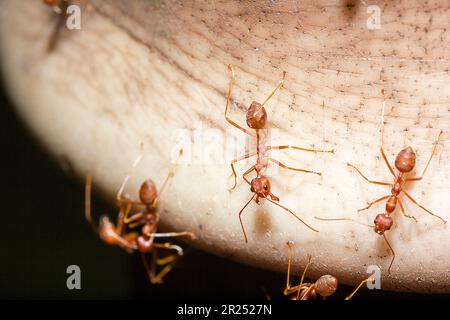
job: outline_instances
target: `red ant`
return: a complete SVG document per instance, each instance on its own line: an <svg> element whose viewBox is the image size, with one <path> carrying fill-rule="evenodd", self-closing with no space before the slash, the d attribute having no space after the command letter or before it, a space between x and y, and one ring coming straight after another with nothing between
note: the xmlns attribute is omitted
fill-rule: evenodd
<svg viewBox="0 0 450 320"><path fill-rule="evenodd" d="M243 225L241 216L243 211L254 198L259 205L259 198L263 198L287 211L313 231L317 232L319 231L310 226L301 219L288 208L279 204L279 198L271 193L270 181L268 177L263 174L268 165L269 161L272 162L285 169L302 172L315 174L320 176L321 173L303 169L290 167L285 165L279 161L267 156L267 152L271 150L294 149L309 152L315 152L334 153L334 150L322 150L310 149L287 145L275 146L265 146L265 140L260 135L260 130L264 129L267 118L267 114L264 107L277 91L283 87L286 72L283 71L281 79L277 87L273 90L262 104L256 101L252 102L246 113L246 120L247 124L250 128L255 130L257 151L256 152L248 153L231 161L231 167L234 178L234 185L230 190L235 189L237 182L237 177L234 165L237 162L257 155L256 163L243 174L243 179L250 185L250 189L254 194L250 200L246 203L239 213L239 218L246 242L248 242L247 236ZM231 77L227 95L227 99L225 111L225 119L232 125L250 136L254 136L251 131L242 127L229 118L227 115L231 97L232 88L235 81L235 74L231 64L228 67ZM249 181L246 177L255 170L256 177Z"/></svg>
<svg viewBox="0 0 450 320"><path fill-rule="evenodd" d="M111 245L118 245L130 253L135 251L139 251L151 283L161 283L164 276L172 269L177 257L183 255L183 249L180 247L169 242L163 243L158 243L154 242L155 238L186 236L191 238L195 238L194 234L190 232L179 232L157 233L157 228L160 217L157 208L158 200L168 181L174 175L174 166L169 171L164 181L159 193L153 181L149 179L143 182L139 191L139 200L135 201L122 195L124 189L127 182L130 177L130 173L126 176L117 194L117 200L119 208L119 212L116 226L114 225L106 215L102 216L98 227L92 222L91 213L91 178L89 175L86 179L85 195L86 199L85 206L85 213L86 219L104 242ZM176 253L159 260L156 249L176 250ZM129 216L131 210L133 206L141 206L143 209ZM142 152L132 165L132 169L136 167L142 157ZM145 254L152 253L151 265L149 266ZM139 232L132 231L127 232L126 231L141 227ZM157 274L156 270L157 266L164 267ZM178 155L182 156L182 149Z"/></svg>
<svg viewBox="0 0 450 320"><path fill-rule="evenodd" d="M395 167L398 172L396 173L387 159L383 146L384 120L384 114L386 99L384 89L380 91L384 99L382 107L381 136L381 145L380 149L383 159L394 178L393 183L369 180L357 167L350 163L347 163L348 166L356 170L358 174L368 182L372 184L387 186L391 187L391 194L382 197L371 202L366 207L357 210L360 212L368 209L373 205L382 201L387 200L385 208L385 212L377 215L374 220L374 229L376 233L383 236L385 241L390 249L393 255L391 262L388 269L388 274L395 259L395 253L385 235L386 231L390 230L393 224L393 219L391 216L398 204L403 215L417 222L415 217L407 214L402 200L399 196L403 194L417 206L425 211L429 214L439 219L445 224L447 221L427 209L416 201L408 192L403 189L407 182L421 180L425 174L434 155L441 136L443 132L441 129L434 145L431 154L421 175L417 177L408 177L408 174L414 169L416 162L416 155L413 149L409 146L400 151L395 158ZM349 218L339 219L326 219L315 217L319 220L354 220Z"/></svg>
<svg viewBox="0 0 450 320"><path fill-rule="evenodd" d="M304 283L304 278L307 270L311 262L311 256L308 256L308 262L303 271L299 284L295 286L291 286L290 275L292 256L292 252L293 242L290 241L287 243L288 247L288 266L286 280L286 285L283 294L287 296L291 296L291 300L304 300L315 299L317 295L318 295L325 299L334 294L338 286L338 281L333 275L322 275L319 279L312 283ZM361 287L365 283L372 279L372 275L370 277L362 281L357 287L345 300L350 300L353 296Z"/></svg>

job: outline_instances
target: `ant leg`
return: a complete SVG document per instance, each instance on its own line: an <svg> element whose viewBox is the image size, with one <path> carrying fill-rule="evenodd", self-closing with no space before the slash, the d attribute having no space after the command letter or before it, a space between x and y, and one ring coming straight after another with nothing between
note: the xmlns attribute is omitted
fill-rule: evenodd
<svg viewBox="0 0 450 320"><path fill-rule="evenodd" d="M285 169L290 170L302 172L315 174L321 176L321 173L299 168L295 168L291 167L285 165L279 161L272 158L268 158L268 160L273 162L279 166Z"/></svg>
<svg viewBox="0 0 450 320"><path fill-rule="evenodd" d="M156 260L156 264L160 266L166 265L173 262L180 257L179 256L178 254L173 254L164 258L159 258Z"/></svg>
<svg viewBox="0 0 450 320"><path fill-rule="evenodd" d="M88 175L86 178L85 187L85 217L87 221L91 226L96 233L98 233L98 226L96 226L92 220L91 211L91 184L92 186L91 180L91 176Z"/></svg>
<svg viewBox="0 0 450 320"><path fill-rule="evenodd" d="M231 77L227 94L227 99L225 111L225 117L226 121L238 129L249 135L253 136L253 134L248 130L240 126L228 117L227 112L228 114L228 109L230 102L232 89L235 81L235 76L234 71L231 64L228 64L227 68L231 75Z"/></svg>
<svg viewBox="0 0 450 320"><path fill-rule="evenodd" d="M134 214L130 217L127 216L129 215L125 215L124 220L123 218L123 223L129 225L127 224L131 224L137 221L143 217L144 217L144 213L140 212Z"/></svg>
<svg viewBox="0 0 450 320"><path fill-rule="evenodd" d="M126 206L122 206L121 204L120 208L119 213L117 221L117 227L116 229L118 234L122 235L122 234L124 230L124 225L128 223L127 219L132 206L131 205L130 203L127 203ZM125 208L125 213L124 211Z"/></svg>
<svg viewBox="0 0 450 320"><path fill-rule="evenodd" d="M416 223L417 222L419 221L413 216L407 214L402 201L400 198L396 198L398 199L398 203L399 203L402 214L407 218L413 219Z"/></svg>
<svg viewBox="0 0 450 320"><path fill-rule="evenodd" d="M286 71L284 71L283 70L281 79L280 81L276 88L272 91L266 99L253 114L254 115L258 113L264 106L274 95L276 92L277 91L283 87L284 81L286 75Z"/></svg>
<svg viewBox="0 0 450 320"><path fill-rule="evenodd" d="M299 290L299 286L291 286L290 275L291 266L292 256L292 248L293 244L290 240L287 244L288 246L288 266L286 280L286 286L283 293L285 295L289 295Z"/></svg>
<svg viewBox="0 0 450 320"><path fill-rule="evenodd" d="M381 93L383 97L382 112L381 120L380 139L380 151L385 162L389 170L394 177L396 177L395 173L385 154L384 147L383 148L384 142L384 115L386 102L386 98L384 88L383 90L382 88Z"/></svg>
<svg viewBox="0 0 450 320"><path fill-rule="evenodd" d="M296 299L299 300L306 300L308 299L308 295L310 292L311 291L315 288L315 284L311 284L307 289L307 290L303 292L303 294Z"/></svg>
<svg viewBox="0 0 450 320"><path fill-rule="evenodd" d="M286 207L268 198L265 198L265 199L274 204L280 207L291 214L297 219L310 229L313 231L318 232L319 232L318 230L312 227L305 222L289 209Z"/></svg>
<svg viewBox="0 0 450 320"><path fill-rule="evenodd" d="M362 281L361 282L357 287L350 295L345 298L345 300L350 300L354 295L362 286L364 284L368 282L372 277L373 276L371 276L366 279Z"/></svg>
<svg viewBox="0 0 450 320"><path fill-rule="evenodd" d="M158 201L158 200L165 188L169 179L173 177L175 169L175 167L177 164L179 159L182 155L183 153L183 149L180 149L179 154L175 162L169 170L163 183L156 197L151 206L152 208L156 208Z"/></svg>
<svg viewBox="0 0 450 320"><path fill-rule="evenodd" d="M267 146L266 149L269 150L275 150L292 149L304 151L308 152L323 153L333 153L334 155L334 149L330 150L326 150L312 149L304 148L296 146L284 145L280 145L282 146Z"/></svg>
<svg viewBox="0 0 450 320"><path fill-rule="evenodd" d="M154 243L151 245L155 248L159 248L164 249L177 251L177 253L180 257L181 256L184 254L183 250L180 246L171 244L172 243L168 242L166 243Z"/></svg>
<svg viewBox="0 0 450 320"><path fill-rule="evenodd" d="M392 175L395 177L395 173L392 167L387 159L387 158L384 151L383 147L380 148L382 156Z"/></svg>
<svg viewBox="0 0 450 320"><path fill-rule="evenodd" d="M255 166L253 166L245 172L242 176L245 181L250 185L251 185L251 182L245 177L248 175L253 171L255 170Z"/></svg>
<svg viewBox="0 0 450 320"><path fill-rule="evenodd" d="M395 252L387 239L386 235L384 234L383 233L383 237L386 243L391 251L393 255L393 257L390 263L388 270L388 274L390 274L390 272L391 268L396 256L395 253Z"/></svg>
<svg viewBox="0 0 450 320"><path fill-rule="evenodd" d="M407 193L407 192L403 190L402 192L404 193L406 197L407 197L416 205L420 208L422 209L431 215L441 220L444 224L448 222L441 217L433 213L421 205Z"/></svg>
<svg viewBox="0 0 450 320"><path fill-rule="evenodd" d="M405 181L417 181L422 179L425 174L432 159L435 153L440 140L441 135L443 134L443 130L441 130L438 136L438 137L434 143L434 145L432 151L432 152L424 169L422 173L419 177L406 178Z"/></svg>
<svg viewBox="0 0 450 320"><path fill-rule="evenodd" d="M367 178L357 167L350 163L347 163L347 166L351 167L357 171L361 177L362 177L368 182L372 184L383 185L390 186L391 184L392 183L384 182L374 181Z"/></svg>
<svg viewBox="0 0 450 320"><path fill-rule="evenodd" d="M116 196L117 201L121 203L124 202L126 203L141 204L140 202L131 201L131 200L126 198L122 196L125 187L132 174L134 170L141 160L143 156L143 152L144 146L142 142L140 145L140 152L138 156L133 163L122 183L121 187L120 187Z"/></svg>
<svg viewBox="0 0 450 320"><path fill-rule="evenodd" d="M256 192L244 206L240 211L238 215L239 217L240 222L243 233L244 234L245 242L248 243L248 239L245 230L242 220L242 218L241 216L244 210L250 203L255 197L256 196Z"/></svg>
<svg viewBox="0 0 450 320"><path fill-rule="evenodd" d="M158 233L146 233L145 235L151 237L159 238L170 237L176 237L187 236L191 238L191 239L195 239L197 237L191 232L185 231L183 232L176 232Z"/></svg>
<svg viewBox="0 0 450 320"><path fill-rule="evenodd" d="M234 184L232 188L228 189L230 191L234 190L237 184L237 177L236 172L234 166L235 163L239 161L241 161L248 158L253 156L257 154L255 153L246 153L246 154L240 157L233 160L232 161L230 164L232 169L232 173L234 177Z"/></svg>
<svg viewBox="0 0 450 320"><path fill-rule="evenodd" d="M305 266L304 270L301 277L300 284L298 286L298 290L296 300L298 300L300 299L300 295L301 289L302 288L305 275L308 268L311 263L311 259L312 259L311 255L308 256L308 261L306 265ZM304 294L303 293L302 298L306 295Z"/></svg>
<svg viewBox="0 0 450 320"><path fill-rule="evenodd" d="M373 201L370 203L364 208L359 209L356 211L360 212L368 209L373 205L382 201L390 197L389 194L388 196L384 196L378 199Z"/></svg>
<svg viewBox="0 0 450 320"><path fill-rule="evenodd" d="M148 275L149 279L152 284L159 284L163 283L163 278L173 269L174 263L176 261L173 261L169 264L164 267L160 272L156 273L156 262L158 259L156 252L153 252L152 258L152 262L151 266L149 266L146 258L144 253L141 253L141 258Z"/></svg>

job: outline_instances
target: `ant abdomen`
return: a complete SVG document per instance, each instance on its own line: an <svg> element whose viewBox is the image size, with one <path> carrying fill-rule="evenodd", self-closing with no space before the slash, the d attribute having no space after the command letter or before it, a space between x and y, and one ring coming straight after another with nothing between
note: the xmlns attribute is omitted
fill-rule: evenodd
<svg viewBox="0 0 450 320"><path fill-rule="evenodd" d="M158 194L157 189L154 183L151 179L147 179L149 180L144 181L141 186L139 192L139 196L142 203L146 205L152 205L156 199Z"/></svg>
<svg viewBox="0 0 450 320"><path fill-rule="evenodd" d="M260 129L264 128L267 119L267 115L266 111L264 107L261 108L261 104L255 101L253 101L247 111L246 118L247 124L250 128L255 129Z"/></svg>
<svg viewBox="0 0 450 320"><path fill-rule="evenodd" d="M316 293L323 297L327 297L333 295L336 290L338 285L338 281L337 280L334 276L328 275L323 275L316 281L315 286Z"/></svg>
<svg viewBox="0 0 450 320"><path fill-rule="evenodd" d="M396 158L395 162L395 166L400 172L405 173L412 171L412 170L415 166L416 160L416 155L412 148L411 147L407 147L399 152Z"/></svg>

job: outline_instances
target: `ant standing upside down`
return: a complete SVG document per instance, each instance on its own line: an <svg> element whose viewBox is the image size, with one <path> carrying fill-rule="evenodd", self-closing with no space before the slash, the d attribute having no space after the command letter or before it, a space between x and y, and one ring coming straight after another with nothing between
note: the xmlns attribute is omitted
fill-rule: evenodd
<svg viewBox="0 0 450 320"><path fill-rule="evenodd" d="M149 179L143 182L139 191L139 200L135 201L122 195L126 184L130 177L130 173L126 176L117 195L117 199L119 210L117 222L115 226L106 215L102 216L98 227L92 222L91 211L91 178L89 175L86 179L85 198L86 196L85 211L86 219L104 242L111 245L118 245L130 253L138 250L141 254L142 260L148 274L151 283L162 283L163 277L172 269L177 258L183 254L182 248L169 242L163 243L158 243L154 241L157 238L184 236L195 238L194 234L190 232L179 232L157 233L157 228L160 217L157 208L158 200L168 181L174 175L174 167L172 167L166 177L159 193L153 181ZM156 249L163 249L176 251L176 253L160 259ZM143 208L130 216L130 212L135 205ZM148 253L152 254L151 265L148 264L146 257ZM142 153L134 162L132 169L137 165L142 157ZM140 227L140 232L129 231ZM158 266L163 267L161 271L157 272L156 270ZM182 156L182 149L179 155Z"/></svg>
<svg viewBox="0 0 450 320"><path fill-rule="evenodd" d="M231 167L234 179L234 184L230 191L236 187L237 181L237 176L234 166L236 162L255 156L257 156L256 163L243 174L243 179L250 185L250 189L254 194L241 210L239 213L239 219L244 234L245 242L249 242L243 225L241 216L244 210L254 198L257 204L260 198L263 198L287 211L313 231L319 232L301 219L288 208L279 204L279 198L272 194L269 178L263 174L270 161L285 169L295 171L315 174L320 176L321 173L299 168L295 168L287 166L275 159L268 157L267 153L271 150L294 149L309 152L313 152L334 153L334 150L323 150L311 149L288 145L272 146L265 146L266 141L261 135L260 130L264 129L267 119L267 113L264 107L277 91L283 87L286 72L282 72L282 78L278 85L270 94L262 104L256 101L252 102L246 113L246 121L249 128L255 130L255 135L249 130L240 126L228 117L228 108L230 104L232 90L235 80L235 74L231 64L228 64L228 70L231 74L231 78L227 94L227 99L225 111L225 119L232 125L247 134L253 137L256 135L256 152L248 153L231 161ZM256 176L250 181L247 176L255 170Z"/></svg>

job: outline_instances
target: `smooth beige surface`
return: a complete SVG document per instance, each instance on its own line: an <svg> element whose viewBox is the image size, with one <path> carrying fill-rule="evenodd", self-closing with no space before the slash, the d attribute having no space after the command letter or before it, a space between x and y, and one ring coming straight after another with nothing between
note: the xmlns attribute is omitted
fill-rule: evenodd
<svg viewBox="0 0 450 320"><path fill-rule="evenodd" d="M425 4L405 0L381 4L381 30L369 30L366 25L369 14L363 1L352 4L336 1L262 1L254 3L183 1L91 1L91 5L82 8L82 29L75 31L64 30L55 51L49 54L44 51L56 20L49 10L38 1L2 0L0 40L3 73L21 116L54 156L69 162L80 177L91 174L97 187L106 191L113 203L114 195L131 164L138 154L140 141L146 144L145 155L127 192L134 195L141 180L150 177L160 185L180 144L180 137L184 137L185 155L160 202L164 230L192 230L199 238L192 243L197 247L241 262L284 272L287 262L286 242L291 239L296 245L294 260L296 268L303 266L309 253L314 257L309 275L334 274L341 283L355 284L364 277L367 265L377 264L383 268L382 288L404 291L433 292L450 292L450 229L405 200L408 212L419 218L417 224L394 212L394 228L387 234L397 254L390 277L386 272L391 256L382 238L369 228L353 222L322 222L314 220L315 215L330 217L351 217L369 225L385 207L381 203L359 217L355 210L390 192L389 187L369 185L346 166L347 160L357 164L370 178L387 181L392 179L379 153L379 129L381 109L381 87L387 91L385 146L391 162L402 147L409 144L418 152L417 173L421 172L439 130L446 130L437 153L424 180L410 185L407 190L421 203L446 219L450 219L450 132L450 32L448 28L450 9L447 1L429 1ZM284 89L268 103L268 123L275 144L288 144L319 148L335 148L335 155L280 151L271 155L291 166L323 171L322 177L283 170L277 170L271 178L273 191L285 205L321 231L317 235L279 208L263 200L260 205L250 204L243 217L249 240L245 245L238 217L239 211L252 194L240 176L235 192L226 191L231 185L228 150L237 142L239 156L244 150L244 134L227 123L223 116L228 79L227 63L235 65L236 79L231 118L245 126L245 108L253 100L263 101L278 82L281 70L288 71ZM241 174L252 164L244 162L236 167ZM255 149L251 138L248 147Z"/></svg>

